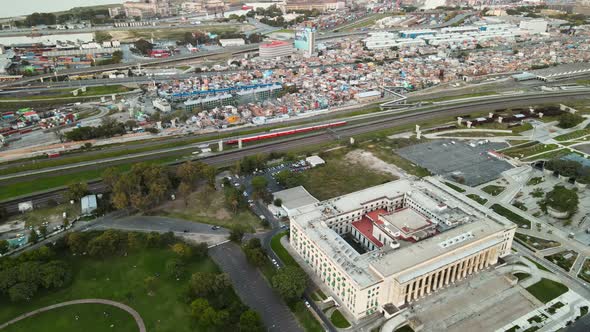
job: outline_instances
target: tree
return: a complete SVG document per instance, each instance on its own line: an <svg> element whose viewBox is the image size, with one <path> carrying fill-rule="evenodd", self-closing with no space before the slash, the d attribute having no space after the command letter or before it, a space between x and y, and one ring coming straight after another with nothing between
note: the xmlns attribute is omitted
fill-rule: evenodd
<svg viewBox="0 0 590 332"><path fill-rule="evenodd" d="M190 306L191 308L191 313L192 317L199 321L205 311L210 307L209 303L206 299L202 298L197 298L192 302Z"/></svg>
<svg viewBox="0 0 590 332"><path fill-rule="evenodd" d="M69 185L68 188L68 198L71 200L77 201L79 200L86 195L88 191L88 187L87 183L83 182L79 183L74 183Z"/></svg>
<svg viewBox="0 0 590 332"><path fill-rule="evenodd" d="M554 187L554 189L546 194L545 203L547 206L552 208L560 212L568 212L570 215L576 212L578 208L579 199L576 191L565 188L564 186L559 185Z"/></svg>
<svg viewBox="0 0 590 332"><path fill-rule="evenodd" d="M153 49L153 47L154 45L147 41L143 39L138 39L134 44L134 48L138 50L142 55L149 55L149 54Z"/></svg>
<svg viewBox="0 0 590 332"><path fill-rule="evenodd" d="M43 287L47 289L54 288L60 288L68 284L71 280L71 272L69 266L65 262L59 261L51 261L41 266L39 273L41 276L41 283Z"/></svg>
<svg viewBox="0 0 590 332"><path fill-rule="evenodd" d="M42 238L46 238L48 233L48 231L47 226L43 225L39 227L39 231Z"/></svg>
<svg viewBox="0 0 590 332"><path fill-rule="evenodd" d="M114 167L110 167L104 170L101 176L103 184L105 184L109 190L113 190L114 186L118 180L120 175L120 171L116 168Z"/></svg>
<svg viewBox="0 0 590 332"><path fill-rule="evenodd" d="M126 126L128 130L132 130L133 128L137 127L137 121L133 120L134 119L130 119L125 122L125 126Z"/></svg>
<svg viewBox="0 0 590 332"><path fill-rule="evenodd" d="M33 297L37 290L37 285L28 283L22 282L14 285L8 290L8 294L12 302L29 301Z"/></svg>
<svg viewBox="0 0 590 332"><path fill-rule="evenodd" d="M264 326L260 317L256 311L250 310L246 310L240 315L239 328L240 332L260 332L264 331Z"/></svg>
<svg viewBox="0 0 590 332"><path fill-rule="evenodd" d="M253 265L258 267L263 266L266 262L267 259L265 254L262 248L255 248L251 249L249 248L245 248L244 251L246 257L249 263Z"/></svg>
<svg viewBox="0 0 590 332"><path fill-rule="evenodd" d="M192 186L199 177L201 172L201 164L190 161L188 161L178 166L177 171L177 175L181 181L186 183Z"/></svg>
<svg viewBox="0 0 590 332"><path fill-rule="evenodd" d="M559 117L559 121L558 126L562 128L571 128L577 125L585 119L583 117L579 115L566 112Z"/></svg>
<svg viewBox="0 0 590 332"><path fill-rule="evenodd" d="M185 261L191 258L193 254L192 249L192 248L184 243L179 242L171 246L171 250L182 260Z"/></svg>
<svg viewBox="0 0 590 332"><path fill-rule="evenodd" d="M272 277L272 287L287 301L292 301L300 298L307 286L308 279L306 273L301 268L294 266L288 266L279 270L276 275Z"/></svg>
<svg viewBox="0 0 590 332"><path fill-rule="evenodd" d="M245 233L243 227L237 226L237 225L233 227L232 228L230 231L229 239L234 242L239 243L241 242L243 237Z"/></svg>
<svg viewBox="0 0 590 332"><path fill-rule="evenodd" d="M77 232L71 232L73 233L69 233L66 237L66 242L71 252L76 253L81 253L85 251L87 246L87 242L86 238L83 233Z"/></svg>
<svg viewBox="0 0 590 332"><path fill-rule="evenodd" d="M259 195L263 195L266 190L268 184L268 180L265 177L261 176L256 176L251 180L251 184L255 193Z"/></svg>
<svg viewBox="0 0 590 332"><path fill-rule="evenodd" d="M112 40L112 37L108 32L98 31L96 32L95 33L95 38L94 38L96 42L101 43L103 42Z"/></svg>
<svg viewBox="0 0 590 332"><path fill-rule="evenodd" d="M280 207L281 207L283 202L282 203L282 199L278 198L276 198L273 203L275 206Z"/></svg>
<svg viewBox="0 0 590 332"><path fill-rule="evenodd" d="M127 247L132 250L138 250L144 248L146 244L145 241L145 236L142 234L135 232L129 232L127 235Z"/></svg>
<svg viewBox="0 0 590 332"><path fill-rule="evenodd" d="M173 258L168 260L165 265L165 269L167 273L169 276L177 279L182 277L186 272L186 268L184 264L181 260L177 258Z"/></svg>
<svg viewBox="0 0 590 332"><path fill-rule="evenodd" d="M189 198L190 198L190 194L192 191L192 189L190 185L183 181L184 182L181 182L178 188L178 190L180 194L183 198L185 203L185 206L188 206Z"/></svg>
<svg viewBox="0 0 590 332"><path fill-rule="evenodd" d="M0 240L0 256L8 252L10 246L8 241L4 240Z"/></svg>
<svg viewBox="0 0 590 332"><path fill-rule="evenodd" d="M36 244L37 243L39 239L39 235L37 233L34 229L29 232L29 236L28 241L34 244Z"/></svg>

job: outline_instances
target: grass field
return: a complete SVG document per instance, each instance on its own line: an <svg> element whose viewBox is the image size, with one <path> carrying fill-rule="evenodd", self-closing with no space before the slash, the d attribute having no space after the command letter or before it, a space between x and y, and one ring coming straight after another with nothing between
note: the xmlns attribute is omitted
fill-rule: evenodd
<svg viewBox="0 0 590 332"><path fill-rule="evenodd" d="M535 297L542 302L546 303L552 300L568 291L568 287L560 283L544 278L543 277L540 281L525 289Z"/></svg>
<svg viewBox="0 0 590 332"><path fill-rule="evenodd" d="M298 264L283 246L280 242L282 238L288 234L287 232L283 232L274 236L271 240L271 247L275 254L280 258L283 263L289 266L298 266Z"/></svg>
<svg viewBox="0 0 590 332"><path fill-rule="evenodd" d="M72 183L83 182L98 179L101 177L103 171L109 167L105 166L105 167L94 170L83 171L69 174L55 176L51 177L51 172L48 173L48 177L41 178L34 180L19 182L2 186L3 191L0 191L0 201L27 194L54 189L66 186ZM155 161L148 161L148 163L153 163L164 164L172 162L179 159L179 157L170 157L162 158ZM127 171L131 169L132 163L127 164L122 164L113 167L121 171Z"/></svg>
<svg viewBox="0 0 590 332"><path fill-rule="evenodd" d="M74 96L72 93L76 88L53 90L51 90L49 94L41 95L28 96L24 96L17 98L12 96L4 97L0 97L0 101L7 102L24 102L32 100L54 99L81 98L119 93L126 92L130 91L131 89L121 85L114 85L108 86L87 87L87 91L83 92L79 91L78 95Z"/></svg>
<svg viewBox="0 0 590 332"><path fill-rule="evenodd" d="M510 148L502 151L502 153L511 157L518 158L525 158L529 157L533 155L539 154L553 150L559 147L555 144L543 144L539 143L531 146L518 147Z"/></svg>
<svg viewBox="0 0 590 332"><path fill-rule="evenodd" d="M525 256L522 256L526 259L532 263L539 269L543 271L550 272L546 267L541 264L540 264L533 260Z"/></svg>
<svg viewBox="0 0 590 332"><path fill-rule="evenodd" d="M143 38L148 40L152 38L159 39L178 40L182 40L186 32L194 32L198 31L203 32L219 33L226 32L237 32L241 31L241 27L253 27L250 25L199 25L189 28L169 28L142 30L118 30L109 32L113 37L113 39L123 41L131 41Z"/></svg>
<svg viewBox="0 0 590 332"><path fill-rule="evenodd" d="M585 260L579 274L578 273L578 277L587 282L590 282L590 259L585 259Z"/></svg>
<svg viewBox="0 0 590 332"><path fill-rule="evenodd" d="M522 273L518 272L520 273L515 273L514 276L517 277L518 281L521 281L526 279L530 277L531 275L528 273Z"/></svg>
<svg viewBox="0 0 590 332"><path fill-rule="evenodd" d="M563 269L568 273L571 269L577 257L578 257L578 253L572 250L567 250L552 255L546 256L544 257L547 259L557 265ZM566 258L567 255L570 258Z"/></svg>
<svg viewBox="0 0 590 332"><path fill-rule="evenodd" d="M154 294L150 295L145 289L144 280L147 276L165 275L164 265L167 260L177 256L169 249L146 249L140 252L129 254L125 257L112 257L107 260L86 258L79 256L69 256L63 258L71 267L74 272L74 279L70 286L60 290L40 294L31 302L17 303L0 302L0 321L4 322L26 312L52 304L76 299L93 298L109 299L127 304L139 312L145 322L148 331L164 331L171 332L192 331L189 306L178 300L187 281L183 280L178 281L167 277L159 277ZM137 331L137 329L97 329L104 326L102 312L97 314L89 309L80 309L72 311L47 312L47 318L40 317L38 321L41 325L52 321L65 323L72 319L72 313L80 315L83 326L72 326L77 329L70 331ZM193 260L187 265L187 272L192 273L199 271L210 272L219 272L218 267L208 258ZM28 331L64 331L54 324L36 326L26 325ZM29 323L23 320L23 324L34 324L34 319ZM93 315L91 319L86 319L87 315ZM235 301L239 301L234 293ZM128 324L122 320L120 324ZM114 312L112 308L109 312Z"/></svg>
<svg viewBox="0 0 590 332"><path fill-rule="evenodd" d="M76 332L80 331L89 332L118 331L137 331L137 325L132 316L126 312L116 307L98 304L80 304L59 308L27 318L4 329L5 332L21 332L40 331L42 326L42 331L51 332ZM103 315L106 311L107 315ZM74 318L78 315L78 319Z"/></svg>
<svg viewBox="0 0 590 332"><path fill-rule="evenodd" d="M492 210L497 213L505 217L516 224L520 227L530 229L531 227L531 222L528 220L502 206L498 204L495 204L491 206Z"/></svg>
<svg viewBox="0 0 590 332"><path fill-rule="evenodd" d="M441 135L438 137L446 137L444 136L453 137L494 137L511 136L515 136L515 134L510 132L511 133L505 132L490 132L474 131L464 130L464 131L448 133L448 134Z"/></svg>
<svg viewBox="0 0 590 332"><path fill-rule="evenodd" d="M447 186L458 192L462 193L466 191L465 190L456 185L449 182L444 182Z"/></svg>
<svg viewBox="0 0 590 332"><path fill-rule="evenodd" d="M488 200L478 195L474 194L468 194L466 196L482 205L486 204Z"/></svg>
<svg viewBox="0 0 590 332"><path fill-rule="evenodd" d="M481 190L493 196L496 196L503 192L505 189L505 187L501 186L493 185L489 185L487 186L482 188Z"/></svg>
<svg viewBox="0 0 590 332"><path fill-rule="evenodd" d="M532 236L519 233L515 233L515 239L521 243L528 247L532 250L542 250L551 248L559 246L560 244L559 242L548 240Z"/></svg>
<svg viewBox="0 0 590 332"><path fill-rule="evenodd" d="M430 99L426 101L437 102L448 101L453 100L469 98L487 96L493 95L497 95L497 93L492 91L484 91L486 92L481 92L468 94L453 96L448 96L431 99Z"/></svg>
<svg viewBox="0 0 590 332"><path fill-rule="evenodd" d="M524 158L523 160L526 161L547 160L557 158L568 154L571 152L567 149L563 148L564 149L559 149L540 154L533 157Z"/></svg>
<svg viewBox="0 0 590 332"><path fill-rule="evenodd" d="M241 211L234 215L232 211L229 211L226 207L224 193L208 187L205 187L191 194L186 205L183 198L178 198L177 200L167 202L156 210L153 214L188 220L226 227L231 227L239 224L245 226L248 231L252 232L256 229L262 229L261 220L249 210L245 211Z"/></svg>
<svg viewBox="0 0 590 332"><path fill-rule="evenodd" d="M335 310L332 314L330 318L331 322L333 323L335 327L340 328L346 328L350 327L350 324L342 314L339 310Z"/></svg>
<svg viewBox="0 0 590 332"><path fill-rule="evenodd" d="M379 172L373 171L359 164L348 162L345 158L346 149L345 149L330 152L326 157L326 165L303 172L303 186L315 197L321 201L370 187L390 181L395 180L395 176Z"/></svg>
<svg viewBox="0 0 590 332"><path fill-rule="evenodd" d="M560 141L566 141L575 139L580 138L584 136L590 135L590 129L586 127L586 129L577 130L570 133L558 136L554 138L555 140Z"/></svg>

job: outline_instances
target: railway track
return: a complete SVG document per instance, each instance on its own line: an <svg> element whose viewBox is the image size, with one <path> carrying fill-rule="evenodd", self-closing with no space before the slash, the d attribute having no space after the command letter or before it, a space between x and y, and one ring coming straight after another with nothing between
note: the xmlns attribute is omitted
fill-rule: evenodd
<svg viewBox="0 0 590 332"><path fill-rule="evenodd" d="M558 94L552 94L537 96L523 96L505 97L506 101L497 99L476 101L465 105L450 105L439 108L414 112L407 114L394 114L383 117L375 116L366 121L357 123L350 121L348 125L339 128L335 130L340 138L347 138L353 136L395 127L402 126L446 116L455 116L501 108L509 108L554 102L565 99L570 100L588 97L588 91L571 91ZM317 132L298 137L287 138L279 140L245 147L240 150L232 150L217 154L196 159L215 166L223 166L230 165L249 155L272 152L283 152L336 140L333 134L325 132ZM66 189L62 187L55 190L0 202L0 206L5 208L10 213L18 212L18 203L31 200L36 205L46 204L50 200L63 201L63 194ZM145 161L182 154L182 150L166 151L132 160L136 162ZM92 170L129 162L129 159L119 162L106 165L96 164L72 169L68 172L64 173L57 170L51 175L67 174L73 171ZM94 192L104 191L104 187L98 179L89 183L89 188ZM173 167L180 162L169 164ZM9 181L3 181L2 184L12 183Z"/></svg>

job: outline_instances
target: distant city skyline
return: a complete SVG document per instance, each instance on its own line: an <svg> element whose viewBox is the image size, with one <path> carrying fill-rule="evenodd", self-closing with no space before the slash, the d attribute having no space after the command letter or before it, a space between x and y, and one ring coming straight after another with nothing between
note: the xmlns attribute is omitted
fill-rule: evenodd
<svg viewBox="0 0 590 332"><path fill-rule="evenodd" d="M35 12L54 12L67 10L75 7L122 3L126 0L64 0L58 1L36 0L25 0L21 1L13 2L9 5L3 7L0 17L7 17L31 14Z"/></svg>

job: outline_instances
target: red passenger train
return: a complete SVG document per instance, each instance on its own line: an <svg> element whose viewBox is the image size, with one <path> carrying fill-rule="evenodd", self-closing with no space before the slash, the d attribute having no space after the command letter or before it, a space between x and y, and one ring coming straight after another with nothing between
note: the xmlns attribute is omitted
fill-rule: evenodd
<svg viewBox="0 0 590 332"><path fill-rule="evenodd" d="M309 132L323 129L341 126L345 125L348 122L344 121L340 121L342 122L337 122L308 127L294 129L282 131L275 132L242 138L242 143L244 143L262 140L291 135ZM226 141L226 144L237 144L239 139L231 139Z"/></svg>

